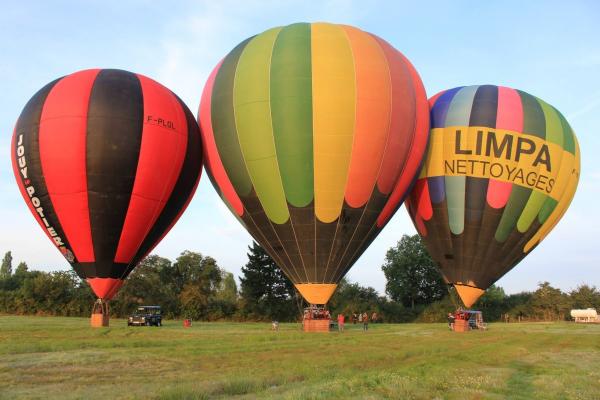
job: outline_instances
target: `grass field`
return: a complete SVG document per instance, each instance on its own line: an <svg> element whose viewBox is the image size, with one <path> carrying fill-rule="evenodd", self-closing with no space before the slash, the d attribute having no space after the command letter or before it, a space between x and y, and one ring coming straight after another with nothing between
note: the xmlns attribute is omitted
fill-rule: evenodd
<svg viewBox="0 0 600 400"><path fill-rule="evenodd" d="M158 399L261 398L285 399L368 398L435 399L600 399L600 325L586 326L567 323L531 324L491 324L488 332L450 333L444 324L427 324L371 325L368 332L362 332L359 325L350 325L345 333L303 334L297 324L282 324L279 332L270 332L270 324L250 323L195 323L192 328L183 328L180 321L167 321L163 327L127 327L124 320L111 320L111 328L90 329L87 319L73 318L0 316L0 398L79 399L154 398Z"/></svg>

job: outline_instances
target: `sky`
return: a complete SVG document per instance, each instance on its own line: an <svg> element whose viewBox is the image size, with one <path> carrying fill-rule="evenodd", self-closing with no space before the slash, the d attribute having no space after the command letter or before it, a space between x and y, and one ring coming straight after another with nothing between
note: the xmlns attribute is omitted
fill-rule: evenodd
<svg viewBox="0 0 600 400"><path fill-rule="evenodd" d="M407 56L419 72L429 97L447 88L476 84L504 85L526 91L550 103L564 114L577 134L581 148L581 175L578 190L567 214L544 242L498 282L508 294L535 289L539 282L546 281L566 291L585 283L600 286L600 214L596 203L600 198L600 69L600 1L513 1L491 2L465 1L271 1L126 1L26 1L4 3L0 17L0 93L0 255L11 249L15 264L25 260L30 268L49 271L68 269L69 265L35 222L17 188L10 163L10 140L15 122L27 100L45 84L61 76L86 68L120 68L148 76L174 90L196 114L205 81L215 64L242 40L272 27L298 22L329 22L353 25L382 37ZM212 256L225 269L239 276L251 238L223 204L204 173L198 191L179 222L153 252L173 260L185 249ZM347 275L350 280L385 292L385 279L381 267L387 250L405 234L416 234L406 210L402 207Z"/></svg>

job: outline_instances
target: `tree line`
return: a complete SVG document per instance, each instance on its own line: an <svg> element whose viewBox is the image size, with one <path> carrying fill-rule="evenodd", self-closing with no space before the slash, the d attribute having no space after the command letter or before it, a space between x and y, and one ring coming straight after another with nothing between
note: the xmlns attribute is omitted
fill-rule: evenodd
<svg viewBox="0 0 600 400"><path fill-rule="evenodd" d="M127 317L138 305L160 305L166 318L190 318L195 320L282 321L298 321L302 313L303 301L291 282L257 242L248 247L248 262L242 267L239 285L234 276L219 266L214 258L186 250L173 261L157 255L150 255L135 268L110 304L112 316ZM418 235L404 235L396 245L388 250L382 269L387 279L386 292L384 296L372 288L342 280L328 305L332 315L377 312L381 320L387 322L443 322L448 312L458 308L459 302L455 292L447 288ZM4 255L0 269L0 313L72 316L88 316L95 298L88 285L72 271L49 272L30 270L25 262L20 262L14 270L11 251ZM594 286L582 285L567 293L553 287L547 282L542 282L535 291L507 295L501 287L491 286L473 308L483 310L485 319L489 321L552 321L568 319L571 308L600 308L600 292Z"/></svg>

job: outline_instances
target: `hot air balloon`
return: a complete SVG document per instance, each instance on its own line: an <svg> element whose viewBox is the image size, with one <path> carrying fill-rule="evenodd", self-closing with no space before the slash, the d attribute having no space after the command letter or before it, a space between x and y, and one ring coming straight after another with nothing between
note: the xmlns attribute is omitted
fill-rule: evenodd
<svg viewBox="0 0 600 400"><path fill-rule="evenodd" d="M401 204L419 169L428 139L428 105L422 82L410 62L389 44L376 36L353 27L323 23L299 23L268 30L241 42L214 69L204 89L199 112L199 121L204 141L205 167L214 186L231 211L292 281L303 297L312 305L326 304L340 280L373 240Z"/></svg>
<svg viewBox="0 0 600 400"><path fill-rule="evenodd" d="M176 222L191 199L200 178L202 158L202 144L198 126L191 112L175 94L160 84L144 76L121 70L94 69L77 72L51 82L35 94L26 105L17 121L12 140L12 160L15 177L24 199L40 226L82 279L86 279L102 304L111 299L136 264L152 250ZM107 314L102 323L108 323Z"/></svg>
<svg viewBox="0 0 600 400"><path fill-rule="evenodd" d="M430 142L423 168L406 204L415 225L446 281L454 285L466 308L475 303L485 290L515 266L541 242L563 216L573 197L578 183L580 167L580 156L578 143L572 128L560 112L544 101L520 90L490 85L457 87L440 93L430 99L431 113Z"/></svg>

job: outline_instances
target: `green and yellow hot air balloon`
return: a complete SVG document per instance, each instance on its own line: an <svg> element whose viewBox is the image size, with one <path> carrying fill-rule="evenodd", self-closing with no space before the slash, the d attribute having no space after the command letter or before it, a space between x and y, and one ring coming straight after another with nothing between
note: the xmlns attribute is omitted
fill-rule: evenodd
<svg viewBox="0 0 600 400"><path fill-rule="evenodd" d="M219 63L210 76L203 92L199 116L205 147L205 166L213 184L225 202L258 243L262 245L310 304L325 304L333 293L339 281L368 246L401 204L417 173L425 151L429 128L428 106L425 92L418 74L408 60L384 40L353 27L323 23L300 23L265 31L240 43Z"/></svg>
<svg viewBox="0 0 600 400"><path fill-rule="evenodd" d="M572 128L560 112L546 102L525 92L505 87L484 85L454 88L440 93L430 99L431 123L430 141L424 166L407 203L407 207L417 229L447 282L453 284L467 308L475 303L484 291L522 260L556 225L567 209L576 191L580 170L580 156L578 143Z"/></svg>

